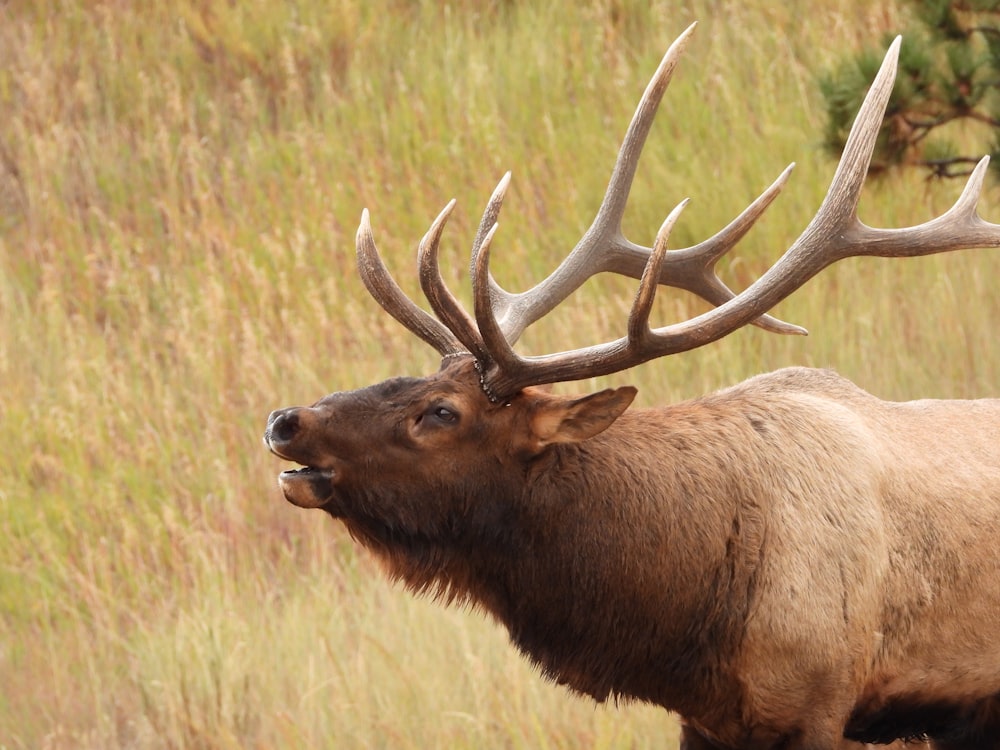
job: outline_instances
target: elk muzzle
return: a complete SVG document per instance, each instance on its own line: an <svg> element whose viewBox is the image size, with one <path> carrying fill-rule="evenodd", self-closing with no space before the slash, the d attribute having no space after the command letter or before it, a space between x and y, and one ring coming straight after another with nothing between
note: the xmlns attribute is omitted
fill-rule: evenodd
<svg viewBox="0 0 1000 750"><path fill-rule="evenodd" d="M282 471L278 477L278 483L287 501L297 506L307 508L321 507L332 499L337 473L328 461L322 461L311 447L311 428L315 427L315 416L309 409L293 407L274 411L269 416L263 439L266 446L278 457L302 464L300 468Z"/></svg>

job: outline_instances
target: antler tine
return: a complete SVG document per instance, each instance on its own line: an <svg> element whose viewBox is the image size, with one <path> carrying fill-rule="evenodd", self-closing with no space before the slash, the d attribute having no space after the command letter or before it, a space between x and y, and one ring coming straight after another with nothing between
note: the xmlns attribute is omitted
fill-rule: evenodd
<svg viewBox="0 0 1000 750"><path fill-rule="evenodd" d="M1000 225L984 221L978 216L977 207L990 157L984 155L973 170L958 200L941 216L914 227L894 229L876 229L857 223L856 234L848 255L865 255L879 257L913 257L971 247L989 247L1000 246L1000 238L996 237Z"/></svg>
<svg viewBox="0 0 1000 750"><path fill-rule="evenodd" d="M504 290L491 277L489 281L495 316L510 343L514 343L528 326L547 314L592 276L602 271L640 279L651 249L628 241L622 234L621 223L642 150L663 96L696 25L692 23L674 42L665 54L639 102L622 143L601 205L590 227L573 250L550 276L530 290L515 294ZM691 248L670 252L663 265L658 283L689 291L714 305L720 305L735 296L715 274L714 267L719 258L738 243L784 186L790 171L789 166L771 186L726 227L713 237ZM509 178L508 172L490 201L477 235L474 251L496 219ZM753 323L773 333L802 334L804 329L765 315Z"/></svg>
<svg viewBox="0 0 1000 750"><path fill-rule="evenodd" d="M356 237L357 267L365 287L382 308L405 327L445 356L463 351L463 347L451 332L437 320L420 308L408 298L389 273L381 258L373 237L368 210L364 208Z"/></svg>
<svg viewBox="0 0 1000 750"><path fill-rule="evenodd" d="M743 238L784 187L794 167L794 163L789 165L769 187L729 224L712 237L690 248L673 250L666 256L658 283L689 291L717 307L737 296L721 280L715 272L715 264ZM621 244L609 248L605 270L639 279L649 255L649 248L635 245L622 238ZM772 333L805 335L807 331L802 327L790 324L767 315L763 315L750 323Z"/></svg>
<svg viewBox="0 0 1000 750"><path fill-rule="evenodd" d="M599 236L607 236L620 233L621 222L642 151L663 96L672 78L675 69L697 24L693 22L669 47L643 94L627 130L603 200L595 218L590 231Z"/></svg>
<svg viewBox="0 0 1000 750"><path fill-rule="evenodd" d="M441 275L438 260L438 251L441 235L448 218L457 203L453 198L437 217L419 244L418 254L419 279L424 294L438 318L478 361L485 359L487 354L475 324L448 289Z"/></svg>
<svg viewBox="0 0 1000 750"><path fill-rule="evenodd" d="M484 366L491 367L504 372L515 372L521 367L521 359L513 350L510 341L496 318L489 282L490 278L489 261L492 241L499 226L495 222L477 243L473 254L471 271L474 296L474 310L477 324L485 346L489 353L489 360L480 360L480 370L483 389L492 402L496 402L500 400L488 385Z"/></svg>
<svg viewBox="0 0 1000 750"><path fill-rule="evenodd" d="M540 357L519 357L501 367L493 366L484 373L484 388L502 398L530 384L575 380L609 374L661 356L692 349L718 339L756 319L833 262L851 256L905 257L932 254L962 248L1000 246L1000 226L982 220L975 211L988 161L985 157L976 167L958 201L942 216L917 226L897 229L878 229L863 225L857 217L857 207L881 123L894 83L901 39L897 37L892 43L854 123L827 194L811 222L783 256L751 286L727 302L692 319L646 332L638 345L634 323L630 323L630 336L609 343ZM652 274L653 260L646 264ZM661 245L652 255L664 252Z"/></svg>
<svg viewBox="0 0 1000 750"><path fill-rule="evenodd" d="M659 229L652 250L641 277L639 286L628 321L627 330L628 347L631 349L640 347L646 343L650 334L649 319L664 261L667 255L667 240L682 211L689 204L689 199L685 199L670 213Z"/></svg>
<svg viewBox="0 0 1000 750"><path fill-rule="evenodd" d="M511 172L507 171L499 181L488 202L473 242L470 266L470 274L475 280L477 260L487 236L495 230L500 211L511 179ZM502 319L506 319L513 308L514 296L508 293L499 286L491 274L487 273L486 278L480 282L482 285L481 289L474 284L474 292L478 298L481 291L490 299L493 310L493 316L498 316Z"/></svg>
<svg viewBox="0 0 1000 750"><path fill-rule="evenodd" d="M475 257L479 251L487 235L496 225L503 202L510 184L511 172L507 171L499 181L488 202L474 240L472 254L473 259L470 269L475 263Z"/></svg>

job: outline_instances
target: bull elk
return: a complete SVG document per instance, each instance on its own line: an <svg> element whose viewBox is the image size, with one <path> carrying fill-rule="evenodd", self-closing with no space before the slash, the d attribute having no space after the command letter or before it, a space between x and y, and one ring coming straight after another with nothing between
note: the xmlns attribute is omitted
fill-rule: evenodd
<svg viewBox="0 0 1000 750"><path fill-rule="evenodd" d="M454 200L439 215L418 247L419 279L434 317L407 298L381 262L365 210L357 236L358 267L367 289L387 312L443 355L440 371L423 378L401 377L270 414L264 440L273 453L302 467L280 473L279 486L292 505L329 512L411 590L476 605L505 625L514 644L548 677L599 701L617 697L652 702L680 714L683 748L817 750L920 739L943 749L1000 746L1000 400L885 402L829 371L787 368L685 403L628 411L637 389L626 386L577 397L558 396L539 386L618 372L658 357L706 345L749 323L780 333L805 332L765 313L830 263L851 256L903 257L1000 244L1000 228L976 215L988 158L980 161L955 205L938 218L910 228L876 229L860 223L855 210L896 73L899 39L892 44L858 115L827 195L808 227L773 266L742 293L733 294L715 274L715 262L741 239L784 186L790 168L720 233L691 248L667 251L668 234L684 204L669 214L650 249L625 240L619 227L641 148L692 26L673 43L648 86L626 133L602 204L589 230L550 277L522 295L505 292L489 274L489 255L509 175L502 178L485 211L472 250L473 315L447 289L438 268L438 244ZM512 347L522 332L599 271L639 279L625 336L613 342L544 356L521 356ZM715 306L688 321L650 328L650 307L658 284L689 290Z"/></svg>

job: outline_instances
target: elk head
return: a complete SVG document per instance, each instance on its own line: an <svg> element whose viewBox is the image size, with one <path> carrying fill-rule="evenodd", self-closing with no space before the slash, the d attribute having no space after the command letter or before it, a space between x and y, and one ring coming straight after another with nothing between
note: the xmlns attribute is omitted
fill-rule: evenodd
<svg viewBox="0 0 1000 750"><path fill-rule="evenodd" d="M605 430L629 405L635 389L625 388L576 399L554 397L533 386L613 374L654 358L706 345L749 323L777 333L805 333L804 329L769 317L766 312L832 262L851 256L915 257L962 248L1000 245L1000 227L981 220L975 212L989 157L980 160L957 203L943 215L917 227L878 230L860 223L855 211L896 73L899 39L892 44L857 117L825 200L802 234L761 278L736 295L715 274L715 263L744 236L785 185L793 164L723 230L692 248L668 250L669 232L686 203L679 204L663 223L651 248L634 244L622 236L621 221L641 151L659 103L695 26L691 26L671 45L644 93L623 140L602 205L587 233L549 277L528 291L517 295L500 288L489 272L490 251L510 174L504 175L490 199L473 244L471 269L474 309L471 316L447 289L438 268L438 243L455 202L448 203L419 244L418 260L420 285L435 315L428 314L405 295L387 271L376 248L367 210L363 212L357 237L358 269L369 292L388 313L444 356L441 371L426 378L398 378L357 391L330 395L310 407L280 410L271 414L264 440L274 453L308 468L282 473L280 483L287 499L296 505L324 508L338 516L363 516L388 528L420 526L417 516L449 498L456 504L434 522L446 525L482 487L516 481L552 444L585 441ZM624 337L608 343L542 356L519 356L512 347L526 327L549 312L590 277L601 272L613 272L640 280ZM648 317L659 284L688 290L716 306L693 319L652 329ZM419 495L427 504L386 501Z"/></svg>
<svg viewBox="0 0 1000 750"><path fill-rule="evenodd" d="M329 395L310 407L296 407L271 413L264 439L275 455L300 463L306 468L284 471L278 479L287 500L301 507L322 507L333 515L351 518L356 510L349 505L375 487L379 488L367 498L368 512L396 527L414 530L421 526L421 518L404 518L411 504L403 500L419 493L438 503L445 501L457 477L465 477L471 487L488 481L498 485L553 444L581 442L601 432L629 406L637 391L628 386L577 398L558 397L538 388L524 388L504 402L491 402L484 393L475 360L468 356L446 357L439 372L426 378L396 378L356 391ZM417 508L426 520L430 507ZM451 509L442 508L442 521Z"/></svg>

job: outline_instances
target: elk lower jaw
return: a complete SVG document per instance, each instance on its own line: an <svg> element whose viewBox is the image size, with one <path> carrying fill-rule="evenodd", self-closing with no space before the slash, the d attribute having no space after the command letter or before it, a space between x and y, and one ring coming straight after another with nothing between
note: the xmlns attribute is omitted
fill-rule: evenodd
<svg viewBox="0 0 1000 750"><path fill-rule="evenodd" d="M279 474L278 483L287 501L294 505L304 508L317 508L323 506L333 498L336 473L331 469L322 469L308 466L295 469L285 470Z"/></svg>

